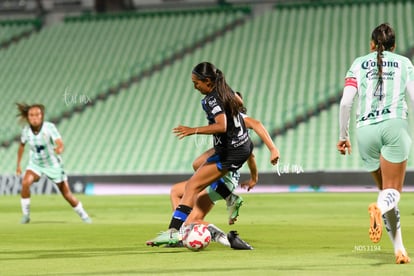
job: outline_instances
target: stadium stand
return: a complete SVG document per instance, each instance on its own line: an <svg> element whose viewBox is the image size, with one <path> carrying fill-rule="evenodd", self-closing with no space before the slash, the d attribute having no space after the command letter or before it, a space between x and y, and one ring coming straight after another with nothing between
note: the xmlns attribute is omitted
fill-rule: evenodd
<svg viewBox="0 0 414 276"><path fill-rule="evenodd" d="M90 106L89 113L96 109L100 100L104 100L104 109L113 116L115 122L120 122L112 115L123 113L125 105L123 101L117 101L119 108L112 108L109 95L118 93L117 89L128 79L147 74L151 68L153 72L161 70L159 63L182 51L186 51L190 44L194 49L199 47L199 42L216 32L221 31L245 15L246 9L216 9L192 12L137 14L133 16L129 14L116 16L99 17L93 20L86 16L78 20L70 18L63 24L44 29L37 35L32 37L23 44L16 45L7 55L3 52L10 69L3 68L5 74L11 71L19 74L11 75L6 84L11 86L5 93L9 103L20 101L32 102L37 101L44 102L48 109L48 119L53 121L71 116L73 111L82 111L86 106ZM15 106L11 104L2 111L10 124L5 124L3 133L3 145L8 146L7 140L14 133L18 138L19 128L14 126L16 121L13 117ZM85 120L87 112L83 112L76 131L82 131L81 137L95 137L88 135L91 128L90 120ZM95 172L113 172L121 169L104 160L101 166L105 168L100 171L98 162L87 162ZM111 146L106 142L101 149L94 148L94 152L103 153ZM151 92L172 91L169 86L161 88L152 88ZM96 129L112 123L108 121L95 126L92 130L96 134ZM31 75L26 80L30 83L16 81L23 75ZM154 101L154 94L145 94L148 100ZM90 144L91 139L82 139L86 146ZM147 122L146 128L151 128L152 124ZM120 140L128 139L128 135L124 135ZM89 167L85 167L80 172L88 171ZM127 130L135 126L124 126ZM162 94L158 94L162 104ZM26 63L30 57L30 66ZM33 92L22 92L29 89ZM101 115L99 110L94 114ZM159 84L155 81L152 86ZM82 144L77 140L76 145ZM133 109L138 107L135 103ZM78 151L76 146L73 151ZM12 147L11 152L16 150ZM143 115L138 114L136 118Z"/></svg>
<svg viewBox="0 0 414 276"><path fill-rule="evenodd" d="M6 21L0 21L0 48L4 48L8 46L12 43L24 37L29 35L39 27L37 26L41 23L39 21L31 20L19 20L21 21L13 20Z"/></svg>
<svg viewBox="0 0 414 276"><path fill-rule="evenodd" d="M49 118L58 122L66 144L65 163L69 173L86 174L137 174L190 172L192 159L211 145L211 141L201 136L194 136L178 141L170 131L178 124L197 125L206 123L199 102L202 97L191 87L190 70L197 62L210 60L224 71L227 79L234 89L242 93L250 115L260 120L272 134L281 152L281 166L291 170L301 169L305 171L360 170L360 164L356 142L353 143L355 153L345 159L337 153L335 147L338 134L338 104L345 73L354 58L367 52L370 33L374 26L384 21L390 22L397 31L398 53L407 53L414 47L413 24L414 4L410 1L374 2L356 1L339 4L277 5L272 9L253 16L244 9L202 12L198 11L117 15L108 16L69 18L62 24L46 28L26 40L0 52L0 56L10 68L1 70L12 78L5 82L7 103L11 103L1 111L6 123L0 137L4 146L0 148L2 158L0 165L7 173L13 173L17 146L13 139L18 136L19 128L16 124L14 101L43 101L48 108ZM258 136L251 134L257 145L255 150L260 171L268 172L276 171L269 163L267 149L258 140ZM69 103L65 102L65 91L76 98Z"/></svg>
<svg viewBox="0 0 414 276"><path fill-rule="evenodd" d="M78 21L69 19L66 23L46 28L23 43L16 44L13 48L0 52L4 65L1 69L6 77L4 84L5 88L3 94L7 101L11 103L24 100L30 102L47 100L48 113L51 118L58 118L77 107L82 108L88 100L97 98L129 77L137 74L166 58L169 53L178 51L183 45L190 44L201 35L206 35L215 29L241 15L236 13L222 13L218 12L221 16L207 10L197 16L189 13L172 15L160 13L153 16L145 15L111 17L90 21L87 16ZM2 110L7 116L6 127L14 130L9 133L2 133L1 142L8 140L3 135L17 135L19 131L10 115L14 113L15 108L12 104L7 106ZM17 81L21 79L26 81Z"/></svg>

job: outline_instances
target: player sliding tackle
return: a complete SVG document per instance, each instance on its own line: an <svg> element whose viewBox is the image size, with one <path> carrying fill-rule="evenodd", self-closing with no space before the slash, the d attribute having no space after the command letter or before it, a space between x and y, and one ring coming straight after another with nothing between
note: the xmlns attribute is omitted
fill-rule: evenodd
<svg viewBox="0 0 414 276"><path fill-rule="evenodd" d="M185 190L180 202L174 212L167 231L163 232L154 239L147 241L147 245L175 244L181 239L178 231L187 219L195 204L199 193L209 185L215 182L224 176L229 172L237 171L250 156L253 149L253 145L248 134L244 121L240 113L240 100L227 84L224 77L223 73L210 63L204 62L197 65L192 72L192 79L195 88L201 92L205 97L201 103L209 121L209 125L193 128L184 126L180 126L174 129L175 134L180 138L196 134L212 134L214 139L214 154L208 158L197 170L187 182L185 186ZM279 157L278 152L276 156L272 156L272 163L276 164Z"/></svg>
<svg viewBox="0 0 414 276"><path fill-rule="evenodd" d="M223 178L208 187L199 194L195 205L192 211L188 217L184 225L181 227L180 232L183 233L187 227L191 227L195 224L203 224L207 225L212 237L212 240L235 249L253 249L250 245L238 237L237 231L232 231L227 234L216 226L205 221L205 217L214 206L216 201L223 199L223 195L218 192L217 186L222 187L220 191L227 190L230 194L237 187L240 177L240 173L237 171L227 173ZM173 184L170 193L170 197L173 210L176 209L184 193L186 181ZM251 176L249 180L242 183L241 186L249 190L257 184L258 176L256 164L253 153L249 158L247 162L249 166ZM215 152L211 149L206 152ZM231 194L231 196L238 197L237 195Z"/></svg>
<svg viewBox="0 0 414 276"><path fill-rule="evenodd" d="M213 240L227 246L230 246L235 249L251 249L250 245L238 238L237 233L233 231L226 235L224 232L214 225L204 221L205 217L214 206L215 202L224 198L228 203L228 198L236 198L241 200L233 200L233 202L242 202L240 196L233 194L239 182L240 174L237 170L236 172L230 172L218 181L209 186L198 195L197 202L194 208L187 219L186 224L197 223L203 223L208 224ZM271 154L271 160L274 160L280 154L267 131L260 121L245 116L244 121L247 128L254 130L257 135L261 138L268 148ZM255 158L252 153L247 162L250 172L250 179L241 183L241 187L250 191L257 184L258 178L258 173ZM184 193L186 181L177 183L171 188L170 197L173 209L177 207ZM193 162L194 171L207 159L205 156L210 156L214 153L214 149L209 149ZM227 204L229 212L229 224L233 224L239 213L239 205L236 206Z"/></svg>

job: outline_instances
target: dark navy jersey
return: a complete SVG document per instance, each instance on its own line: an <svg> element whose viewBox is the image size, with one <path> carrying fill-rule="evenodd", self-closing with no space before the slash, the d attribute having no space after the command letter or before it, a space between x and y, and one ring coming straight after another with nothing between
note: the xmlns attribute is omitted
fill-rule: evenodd
<svg viewBox="0 0 414 276"><path fill-rule="evenodd" d="M220 99L216 90L211 91L213 92L208 93L202 101L202 107L206 113L209 124L215 123L215 117L220 114L225 113L227 122L227 131L224 133L218 133L213 135L214 140L213 142L216 153L224 154L231 150L239 147L243 145L250 148L250 144L251 142L243 118L239 113L237 116L232 116L229 110L225 111L224 106Z"/></svg>

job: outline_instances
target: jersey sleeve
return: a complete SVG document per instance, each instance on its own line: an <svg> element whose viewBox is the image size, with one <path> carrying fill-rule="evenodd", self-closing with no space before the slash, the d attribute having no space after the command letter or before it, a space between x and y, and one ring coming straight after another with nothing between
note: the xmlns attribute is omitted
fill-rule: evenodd
<svg viewBox="0 0 414 276"><path fill-rule="evenodd" d="M205 103L206 111L209 115L209 117L215 117L220 114L223 113L224 113L224 108L223 110L222 103L216 97L212 96L207 98L206 99Z"/></svg>
<svg viewBox="0 0 414 276"><path fill-rule="evenodd" d="M56 141L57 139L61 139L61 136L56 127L53 123L49 123L48 128L48 130L52 139L54 140L52 141Z"/></svg>
<svg viewBox="0 0 414 276"><path fill-rule="evenodd" d="M341 141L345 141L349 139L349 124L352 106L354 98L357 92L357 91L356 87L352 86L345 86L340 104L339 118L340 134L339 138Z"/></svg>
<svg viewBox="0 0 414 276"><path fill-rule="evenodd" d="M358 84L356 78L350 77L345 79L345 83L344 87L349 86L356 87L354 88L358 89Z"/></svg>
<svg viewBox="0 0 414 276"><path fill-rule="evenodd" d="M358 64L360 64L360 58L356 58L353 62L351 66L348 70L345 76L345 79L353 79L351 78L357 79L358 72Z"/></svg>
<svg viewBox="0 0 414 276"><path fill-rule="evenodd" d="M414 67L413 65L409 59L406 59L407 65L407 82L406 89L407 93L409 96L412 106L414 106Z"/></svg>
<svg viewBox="0 0 414 276"><path fill-rule="evenodd" d="M408 60L407 63L408 61L407 70L407 78L408 82L410 82L414 81L414 67L410 60L406 59Z"/></svg>
<svg viewBox="0 0 414 276"><path fill-rule="evenodd" d="M28 128L24 127L22 131L21 136L20 142L23 144L26 144L28 140L27 132L26 129Z"/></svg>

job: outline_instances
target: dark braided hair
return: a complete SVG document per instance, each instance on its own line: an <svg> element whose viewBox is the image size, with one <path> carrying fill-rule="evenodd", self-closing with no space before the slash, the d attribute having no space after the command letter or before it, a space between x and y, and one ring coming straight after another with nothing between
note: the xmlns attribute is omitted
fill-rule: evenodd
<svg viewBox="0 0 414 276"><path fill-rule="evenodd" d="M232 89L230 88L225 79L224 74L211 63L207 62L202 62L195 66L192 71L193 74L196 75L199 80L206 81L208 78L214 85L214 87L217 91L220 99L223 103L225 109L229 111L232 116L236 116L239 112L239 104Z"/></svg>
<svg viewBox="0 0 414 276"><path fill-rule="evenodd" d="M395 35L394 31L391 26L387 23L383 23L375 28L372 33L371 38L376 47L377 55L378 80L377 89L382 86L383 80L382 75L383 77L383 65L382 63L383 51L390 51L394 49L395 43Z"/></svg>

